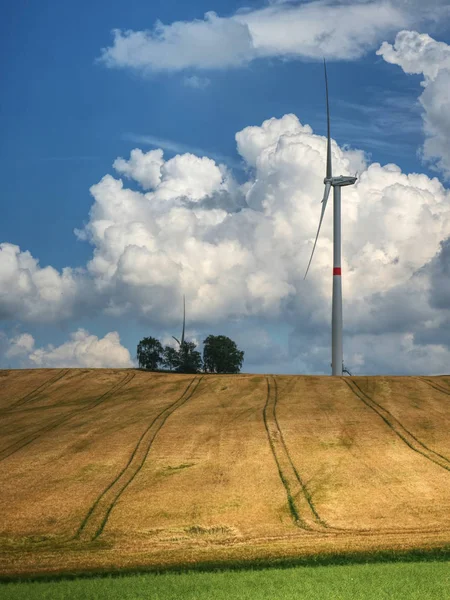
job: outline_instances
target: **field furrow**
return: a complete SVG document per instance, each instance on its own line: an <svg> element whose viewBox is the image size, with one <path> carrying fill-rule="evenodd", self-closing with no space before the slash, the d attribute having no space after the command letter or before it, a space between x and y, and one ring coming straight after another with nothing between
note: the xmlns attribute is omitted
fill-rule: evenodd
<svg viewBox="0 0 450 600"><path fill-rule="evenodd" d="M440 384L434 381L430 381L430 380L424 377L420 377L419 380L420 381L425 383L434 389L448 396L450 396L450 391L449 389L444 387Z"/></svg>
<svg viewBox="0 0 450 600"><path fill-rule="evenodd" d="M12 409L23 405L36 400L43 391L48 389L50 386L66 376L70 369L63 369L55 375L51 377L46 381L21 398L17 400L7 407L2 411L3 413L8 412Z"/></svg>
<svg viewBox="0 0 450 600"><path fill-rule="evenodd" d="M154 440L169 416L178 408L188 401L194 394L202 378L194 378L179 398L155 417L139 439L127 463L117 476L100 495L91 507L74 537L82 541L95 540L102 533L110 514L121 495L140 471L148 455Z"/></svg>
<svg viewBox="0 0 450 600"><path fill-rule="evenodd" d="M30 434L11 444L0 450L0 462L6 459L31 443L37 439L61 425L66 423L72 418L79 415L82 412L86 412L93 409L106 400L125 386L134 378L135 374L133 372L125 375L123 379L120 383L116 384L108 391L102 395L93 402L87 406L79 408L45 425L45 426L34 431Z"/></svg>
<svg viewBox="0 0 450 600"><path fill-rule="evenodd" d="M450 461L443 455L432 450L422 442L406 428L402 424L391 412L378 403L365 392L361 388L356 382L343 377L343 380L357 397L381 417L386 424L393 430L404 443L414 451L420 454L424 457L449 472L450 472Z"/></svg>
<svg viewBox="0 0 450 600"><path fill-rule="evenodd" d="M367 405L342 381L323 377L293 377L289 379L278 378L279 398L277 405L277 418L293 463L298 469L320 516L327 524L329 533L335 535L366 537L386 533L397 534L418 533L450 526L446 511L450 501L446 472L439 466L415 452ZM441 497L441 505L433 503L432 497Z"/></svg>
<svg viewBox="0 0 450 600"><path fill-rule="evenodd" d="M277 418L276 409L278 398L278 390L276 381L274 377L267 377L267 399L264 407L263 416L269 442L277 467L281 481L286 491L289 509L295 524L301 528L309 530L321 530L328 527L318 514L315 508L310 494L292 460Z"/></svg>
<svg viewBox="0 0 450 600"><path fill-rule="evenodd" d="M240 543L256 536L264 538L289 532L293 535L304 532L293 526L285 495L268 442L262 414L267 395L267 384L264 376L206 375L194 399L179 408L167 422L155 441L150 454L139 475L120 498L102 537L105 543L131 540L156 547L169 545L182 548L200 545Z"/></svg>
<svg viewBox="0 0 450 600"><path fill-rule="evenodd" d="M192 377L161 375L132 370L99 370L93 371L84 382L84 389L79 389L76 378L71 378L76 386L70 391L69 381L57 395L72 403L79 399L81 408L85 407L85 398L95 400L126 379L127 385L87 412L82 410L66 422L38 437L34 442L0 463L0 537L4 543L15 532L34 543L42 538L64 540L74 535L90 507L126 463L150 420L178 398ZM14 418L25 430L35 428L41 422L43 427L54 419L56 413L40 412L17 413L8 417L7 427L2 427L2 437L13 440ZM26 490L33 490L33 500L31 504ZM54 401L49 396L47 402Z"/></svg>
<svg viewBox="0 0 450 600"><path fill-rule="evenodd" d="M0 463L0 574L35 573L189 564L199 562L272 560L287 557L446 547L450 544L450 419L448 378L287 376L156 373L133 369L86 369L52 370L0 371L2 417Z"/></svg>

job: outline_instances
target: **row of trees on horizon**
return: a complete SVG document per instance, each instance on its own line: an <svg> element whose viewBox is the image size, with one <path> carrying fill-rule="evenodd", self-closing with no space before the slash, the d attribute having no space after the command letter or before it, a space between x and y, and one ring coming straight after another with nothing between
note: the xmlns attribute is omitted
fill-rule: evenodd
<svg viewBox="0 0 450 600"><path fill-rule="evenodd" d="M183 340L179 344L178 349L167 345L163 347L159 340L153 337L144 337L137 346L137 358L139 367L152 371L166 370L182 373L196 373L200 372L219 373L239 373L244 359L244 351L239 350L235 342L225 335L210 335L203 341L203 357L196 347L196 343Z"/></svg>

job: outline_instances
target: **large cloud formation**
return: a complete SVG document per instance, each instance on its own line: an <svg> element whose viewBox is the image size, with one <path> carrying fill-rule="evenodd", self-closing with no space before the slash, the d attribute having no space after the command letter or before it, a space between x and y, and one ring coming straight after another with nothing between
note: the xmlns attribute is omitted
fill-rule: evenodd
<svg viewBox="0 0 450 600"><path fill-rule="evenodd" d="M383 39L399 29L415 26L427 19L435 20L448 14L448 8L444 0L427 0L426 6L418 0L315 0L301 3L281 2L271 2L270 6L255 10L240 11L229 17L220 17L214 12L205 13L204 19L176 22L166 25L158 21L153 29L140 31L123 30L113 30L113 44L102 51L100 61L108 67L130 68L140 71L178 71L186 69L217 69L243 66L255 59L269 57L286 57L327 58L331 60L349 60L359 58Z"/></svg>
<svg viewBox="0 0 450 600"><path fill-rule="evenodd" d="M70 335L70 340L56 347L49 345L45 347L35 348L35 340L30 334L24 333L7 340L6 358L19 359L21 366L43 368L62 367L119 368L134 367L128 350L121 345L119 336L117 332L110 332L100 339L83 329L80 329Z"/></svg>
<svg viewBox="0 0 450 600"><path fill-rule="evenodd" d="M47 298L39 286L41 270L36 260L12 245L5 244L0 255L0 289L9 290L5 282L24 280L30 285L15 285L0 298L1 314L30 321L56 320L98 309L111 316L142 320L163 327L178 321L181 293L187 294L189 320L196 329L240 319L245 330L245 319L283 325L291 329L290 359L297 357L303 371L328 371L332 238L332 207L325 217L310 274L303 280L318 222L325 169L326 140L292 114L244 129L236 135L237 148L249 171L248 181L239 185L227 168L210 159L186 153L165 161L162 150L133 150L129 158L119 158L113 163L117 172L134 182L134 190L125 186L123 180L108 174L90 189L94 200L87 225L76 234L93 245L93 256L84 270L50 271L54 284ZM342 148L332 141L333 173L347 175L359 171L357 184L343 191L343 273L346 357L356 372L409 372L423 359L425 372L439 372L450 358L448 343L439 336L448 312L430 297L441 247L450 236L450 194L437 179L421 174L405 174L395 165L367 164L361 151ZM53 350L46 350L41 364L51 364ZM59 289L68 290L68 303L58 300Z"/></svg>
<svg viewBox="0 0 450 600"><path fill-rule="evenodd" d="M51 266L40 268L39 261L32 256L29 251L21 251L18 246L10 243L1 243L0 248L0 319L17 319L32 321L49 322L73 316L76 303L80 301L80 292L82 285L80 277L81 271L66 267L60 273Z"/></svg>
<svg viewBox="0 0 450 600"><path fill-rule="evenodd" d="M394 44L383 43L377 54L382 56L386 62L400 66L406 74L421 74L424 78L422 84L424 90L419 99L423 108L424 128L426 138L423 148L423 157L433 163L450 179L450 46L442 42L436 41L427 34L423 34L413 31L402 31L397 34Z"/></svg>

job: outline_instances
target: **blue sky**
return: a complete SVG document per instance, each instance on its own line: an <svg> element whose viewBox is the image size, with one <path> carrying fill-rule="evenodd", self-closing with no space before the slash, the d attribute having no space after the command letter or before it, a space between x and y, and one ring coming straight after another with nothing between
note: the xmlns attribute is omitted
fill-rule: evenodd
<svg viewBox="0 0 450 600"><path fill-rule="evenodd" d="M209 0L186 3L172 0L148 2L142 0L63 3L52 0L43 4L19 0L5 7L0 36L3 83L1 102L2 137L0 141L0 166L3 185L0 241L17 245L39 260L40 266L84 268L92 256L93 245L78 239L73 232L88 222L93 199L88 189L108 173L115 175L112 165L117 157L128 158L132 149L151 150L158 146L142 140L160 139L166 160L190 150L227 164L239 185L249 179L249 169L236 150L235 134L249 126L260 126L264 120L294 112L302 124L310 124L315 134L325 134L323 71L320 52L313 58L299 54L261 55L238 67L189 67L166 69L122 67L109 68L99 60L102 48L113 47L112 29L140 31L153 28L158 20L167 26L178 21L189 23L211 10L226 19L240 12L250 14L269 5L265 2L243 2ZM339 145L366 151L368 162L395 163L405 173L415 172L438 178L445 184L445 173L436 171L417 154L424 141L423 121L424 109L419 103L423 74L408 74L375 53L383 41L393 43L397 32L390 28L352 60L328 60L332 118L332 135ZM95 308L79 311L66 318L49 321L8 314L2 325L7 339L28 331L35 339L36 346L62 344L79 326L100 337L111 331L119 331L122 343L132 354L142 331L152 328L164 336L168 326L158 329L159 316L144 318L105 316L98 301ZM243 319L248 326L261 328L288 354L288 338L293 329L292 318L285 319L282 311L237 316L230 308L229 319ZM448 20L441 18L438 24L424 23L418 16L410 30L427 33L444 44L450 43ZM296 368L291 359L280 365L274 357L252 365L252 370L291 370ZM223 314L210 312L210 332L224 327ZM197 318L192 329L204 333L206 324ZM128 188L138 190L137 181L127 181ZM442 9L442 3L436 2L436 10ZM231 321L225 326L233 333Z"/></svg>

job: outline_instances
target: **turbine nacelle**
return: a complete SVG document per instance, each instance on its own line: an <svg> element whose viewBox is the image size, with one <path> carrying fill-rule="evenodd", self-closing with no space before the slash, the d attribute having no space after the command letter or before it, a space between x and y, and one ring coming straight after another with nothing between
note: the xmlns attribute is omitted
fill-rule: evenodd
<svg viewBox="0 0 450 600"><path fill-rule="evenodd" d="M355 184L356 180L357 182L357 177L349 176L340 176L338 177L332 177L331 181L331 185L335 187L342 187ZM326 184L328 180L325 177L324 183Z"/></svg>

